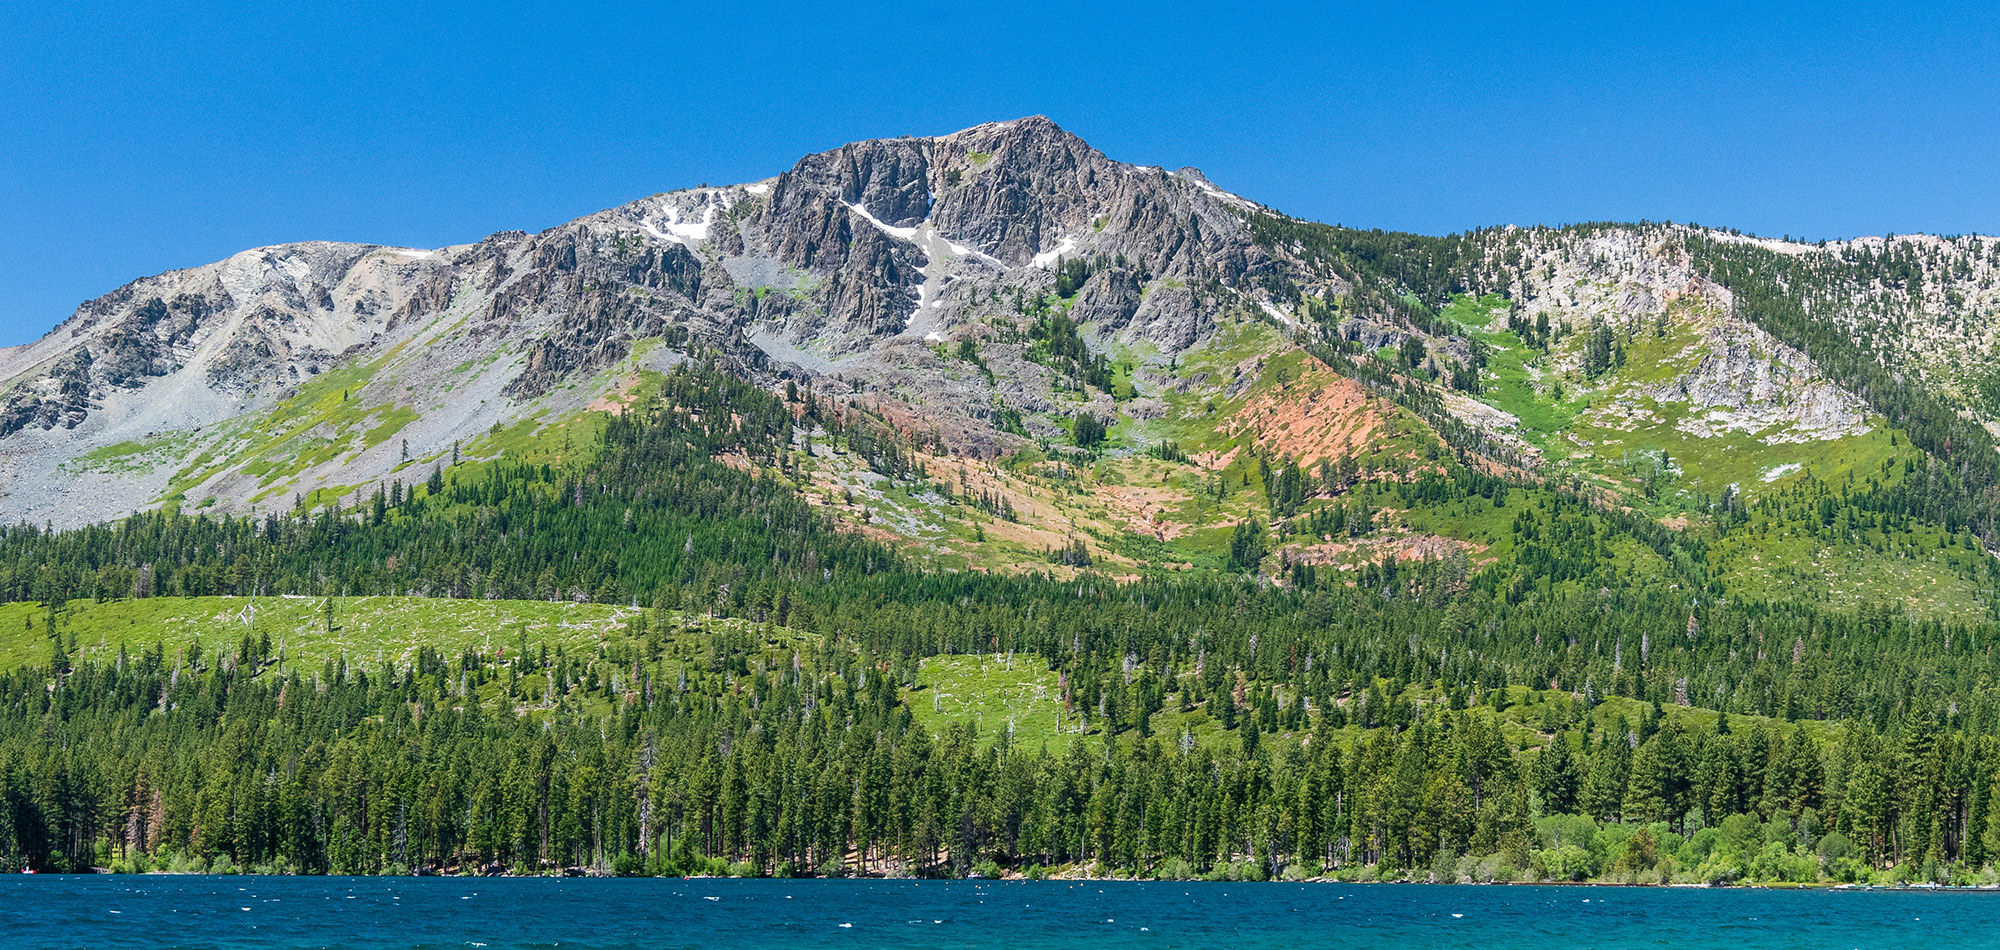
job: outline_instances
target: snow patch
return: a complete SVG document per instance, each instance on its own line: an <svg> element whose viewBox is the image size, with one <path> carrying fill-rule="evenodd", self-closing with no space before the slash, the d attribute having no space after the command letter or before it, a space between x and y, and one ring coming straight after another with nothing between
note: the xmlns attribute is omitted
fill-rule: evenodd
<svg viewBox="0 0 2000 950"><path fill-rule="evenodd" d="M933 232L936 241L943 244L954 256L976 259L1000 268L1004 269L1005 265L997 259L981 251L961 245Z"/></svg>
<svg viewBox="0 0 2000 950"><path fill-rule="evenodd" d="M1733 234L1726 231L1712 230L1705 232L1708 237L1723 243L1747 244L1759 247L1775 252L1794 256L1818 250L1814 246L1768 238L1742 234Z"/></svg>
<svg viewBox="0 0 2000 950"><path fill-rule="evenodd" d="M1761 480L1766 483L1774 482L1801 469L1801 465L1797 463L1784 463L1770 469L1761 474Z"/></svg>
<svg viewBox="0 0 2000 950"><path fill-rule="evenodd" d="M916 286L917 303L907 318L902 333L912 336L920 336L927 344L945 341L943 321L946 315L936 304L947 283L937 277Z"/></svg>
<svg viewBox="0 0 2000 950"><path fill-rule="evenodd" d="M995 258L981 251L961 245L944 237L928 224L928 219L912 227L898 227L889 225L873 215L860 203L845 204L849 210L862 217L883 232L899 239L917 244L934 265L947 249L952 256L977 259L1004 269L1005 265ZM1057 250L1058 254L1075 247L1073 240L1069 242L1064 247Z"/></svg>
<svg viewBox="0 0 2000 950"><path fill-rule="evenodd" d="M1235 194L1224 191L1216 187L1211 183L1197 177L1181 174L1176 171L1167 173L1188 182L1207 195L1228 204L1248 210L1258 209L1263 206Z"/></svg>
<svg viewBox="0 0 2000 950"><path fill-rule="evenodd" d="M677 208L669 208L665 230L679 238L689 241L699 241L707 239L716 208L711 204L706 207L700 222L683 221Z"/></svg>
<svg viewBox="0 0 2000 950"><path fill-rule="evenodd" d="M656 225L648 218L642 217L638 223L642 230L655 239L680 244L691 247L708 238L716 209L713 203L705 205L702 216L699 221L684 217L681 208L669 206L665 210L665 219L662 226Z"/></svg>
<svg viewBox="0 0 2000 950"><path fill-rule="evenodd" d="M757 183L744 186L745 191L751 194L758 195L766 195L770 190L770 186L765 183Z"/></svg>
<svg viewBox="0 0 2000 950"><path fill-rule="evenodd" d="M914 241L917 230L913 227L905 228L891 226L876 218L861 205L856 203L846 205L849 209L863 217L884 232L904 240Z"/></svg>
<svg viewBox="0 0 2000 950"><path fill-rule="evenodd" d="M898 227L889 225L874 216L862 204L853 203L845 205L853 212L859 215L883 232L899 239L914 243L925 252L931 264L935 264L947 249L951 255L964 258L974 258L1004 269L1005 265L988 254L953 242L941 235L925 221L914 227ZM1064 248L1058 248L1057 253L1074 248L1074 241L1068 241Z"/></svg>
<svg viewBox="0 0 2000 950"><path fill-rule="evenodd" d="M1064 236L1055 248L1035 254L1031 262L1032 266L1040 268L1047 268L1053 266L1065 255L1075 250L1077 246L1075 238Z"/></svg>
<svg viewBox="0 0 2000 950"><path fill-rule="evenodd" d="M435 256L435 251L404 249L393 249L392 253L400 256L418 259L423 259Z"/></svg>

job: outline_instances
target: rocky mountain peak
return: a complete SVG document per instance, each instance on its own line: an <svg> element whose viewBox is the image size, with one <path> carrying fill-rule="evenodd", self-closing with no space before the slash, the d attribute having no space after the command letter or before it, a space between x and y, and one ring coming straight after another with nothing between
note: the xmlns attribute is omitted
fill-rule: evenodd
<svg viewBox="0 0 2000 950"><path fill-rule="evenodd" d="M747 369L805 377L837 374L888 380L932 396L956 430L972 441L997 400L1027 411L1054 411L1046 382L995 382L1010 393L953 390L926 356L938 345L1021 317L998 311L1001 300L1040 300L1053 293L1066 260L1070 314L1102 342L1118 338L1177 353L1207 337L1219 288L1248 288L1271 263L1248 238L1244 203L1199 176L1116 162L1044 116L1028 116L936 136L864 140L807 156L765 182L655 195L534 234L504 231L473 244L433 251L315 242L254 249L211 264L142 279L87 304L48 338L0 353L0 431L17 453L0 479L0 509L75 522L110 515L90 493L27 490L93 446L132 440L159 448L154 473L121 493L153 497L167 489L243 496L267 493L272 476L251 480L176 463L181 447L163 434L228 424L240 441L276 452L319 446L303 483L360 483L402 459L403 445L325 454L369 418L377 439L414 412L409 452L438 451L480 426L571 409L593 375L630 358L643 341L664 341L671 352L713 351ZM352 368L353 384L337 393L356 415L275 436L254 421L325 372ZM480 410L446 424L429 415L471 389L484 394Z"/></svg>

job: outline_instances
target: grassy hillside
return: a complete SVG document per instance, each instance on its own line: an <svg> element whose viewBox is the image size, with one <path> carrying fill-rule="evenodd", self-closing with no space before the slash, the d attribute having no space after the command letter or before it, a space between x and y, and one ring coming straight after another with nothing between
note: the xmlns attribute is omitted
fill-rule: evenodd
<svg viewBox="0 0 2000 950"><path fill-rule="evenodd" d="M158 648L167 655L234 652L242 640L266 638L287 662L314 669L329 660L408 663L422 647L450 656L470 650L486 654L519 649L519 643L593 653L608 643L626 641L634 609L618 606L509 600L484 601L402 596L292 597L164 597L104 602L72 601L52 611L48 604L0 603L0 668L47 662L54 643L48 634L51 617L72 660L106 660L122 650L132 653Z"/></svg>
<svg viewBox="0 0 2000 950"><path fill-rule="evenodd" d="M1890 600L1916 615L1963 620L1982 618L1992 609L1995 574L1968 533L1872 509L1924 456L1879 416L1863 416L1840 434L1800 433L1768 407L1744 412L1657 397L1718 357L1718 313L1678 302L1662 318L1611 338L1618 354L1593 376L1581 368L1587 334L1538 336L1513 319L1505 297L1458 295L1442 313L1449 325L1481 347L1485 365L1476 400L1514 420L1512 432L1534 461L1526 473L1467 461L1422 411L1402 394L1448 390L1415 365L1385 370L1393 388L1352 379L1298 347L1275 323L1238 314L1223 318L1213 338L1171 361L1146 362L1100 443L1087 449L1048 436L999 459L976 460L918 447L900 471L823 433L778 467L850 528L897 545L934 569L1068 574L1097 569L1120 577L1234 571L1233 541L1249 525L1264 537L1262 571L1287 584L1294 564L1352 582L1390 561L1452 560L1462 576L1493 573L1499 586L1531 584L1543 570L1520 560L1576 554L1550 547L1546 528L1560 527L1577 493L1626 514L1624 521L1597 519L1598 557L1609 573L1556 583L1709 587L1721 596L1757 601L1797 600L1848 610ZM1466 471L1496 471L1512 488L1466 490ZM1636 537L1639 520L1667 528L1666 538ZM1756 372L1757 352L1729 356L1743 372ZM1838 519L1815 508L1820 495L1836 495ZM1451 482L1443 491L1410 489L1432 476ZM1746 432L1740 417L1776 420ZM1294 466L1301 485L1283 488Z"/></svg>

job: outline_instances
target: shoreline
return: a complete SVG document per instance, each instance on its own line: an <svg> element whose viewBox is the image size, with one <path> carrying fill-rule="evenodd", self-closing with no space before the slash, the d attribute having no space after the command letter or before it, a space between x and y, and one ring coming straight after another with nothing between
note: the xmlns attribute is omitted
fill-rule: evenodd
<svg viewBox="0 0 2000 950"><path fill-rule="evenodd" d="M94 868L85 872L22 872L28 876L79 877L166 877L424 879L556 879L701 881L823 881L945 883L1049 883L1303 885L1462 887L1536 887L1704 890L1843 891L2000 893L2000 883L1969 885L1935 884L1881 884L1832 882L1666 883L1599 881L1539 881L1439 882L1411 880L1348 881L1329 877L1265 881L1150 878L1053 874L1034 879L1017 873L996 877L930 878L882 876L737 877L726 875L695 875L673 876L621 875L593 871L532 874L373 874L337 875L239 872L231 873L155 870L133 873Z"/></svg>

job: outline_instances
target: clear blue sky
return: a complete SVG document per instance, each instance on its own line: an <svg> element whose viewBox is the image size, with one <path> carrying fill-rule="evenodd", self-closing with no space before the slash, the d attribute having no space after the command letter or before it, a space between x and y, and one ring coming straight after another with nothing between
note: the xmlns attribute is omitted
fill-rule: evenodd
<svg viewBox="0 0 2000 950"><path fill-rule="evenodd" d="M536 230L659 190L768 177L806 153L864 137L945 132L982 121L1045 113L1119 160L1202 167L1220 185L1304 218L1439 233L1492 224L1662 218L1817 238L1882 232L2000 232L2000 20L1991 4L1649 4L1409 5L1175 6L935 2L901 5L741 2L688 10L575 2L467 4L350 1L326 4L5 4L0 29L0 345L27 341L66 318L78 303L140 275L207 262L251 246L316 238L435 247L510 228Z"/></svg>

